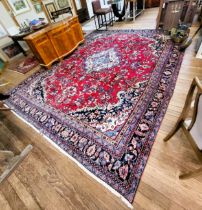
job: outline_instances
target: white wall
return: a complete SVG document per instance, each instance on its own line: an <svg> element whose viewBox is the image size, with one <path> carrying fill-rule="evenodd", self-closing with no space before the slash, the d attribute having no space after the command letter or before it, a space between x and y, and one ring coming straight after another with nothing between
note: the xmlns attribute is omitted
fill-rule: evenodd
<svg viewBox="0 0 202 210"><path fill-rule="evenodd" d="M87 0L86 3L87 1L87 6L90 19L92 16L93 18L93 13L92 4L92 0Z"/></svg>
<svg viewBox="0 0 202 210"><path fill-rule="evenodd" d="M6 29L13 27L16 27L16 25L12 18L11 18L9 14L4 7L1 1L0 4L0 19L2 23ZM7 37L3 37L5 38L1 38L0 41L0 46L2 46L6 44L7 43L11 42L11 39Z"/></svg>
<svg viewBox="0 0 202 210"><path fill-rule="evenodd" d="M2 23L3 23L6 28L9 27L15 26L15 22L13 20L10 16L9 14L3 5L1 1L0 2L0 18Z"/></svg>

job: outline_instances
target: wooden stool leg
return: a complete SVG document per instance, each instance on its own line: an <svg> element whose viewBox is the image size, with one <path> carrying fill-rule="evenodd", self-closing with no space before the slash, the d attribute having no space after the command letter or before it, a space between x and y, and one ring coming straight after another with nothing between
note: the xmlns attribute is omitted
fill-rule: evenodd
<svg viewBox="0 0 202 210"><path fill-rule="evenodd" d="M111 12L112 20L112 27L115 21L115 17L113 13L114 12Z"/></svg>
<svg viewBox="0 0 202 210"><path fill-rule="evenodd" d="M8 108L0 108L0 111L10 111L12 109Z"/></svg>
<svg viewBox="0 0 202 210"><path fill-rule="evenodd" d="M202 167L194 171L182 174L178 177L181 179L184 179L194 177L198 175L199 175L200 172L202 172Z"/></svg>
<svg viewBox="0 0 202 210"><path fill-rule="evenodd" d="M107 21L106 14L104 14L104 18L106 29L107 31Z"/></svg>
<svg viewBox="0 0 202 210"><path fill-rule="evenodd" d="M183 122L184 121L178 121L175 126L170 132L164 139L165 142L169 140L180 128Z"/></svg>
<svg viewBox="0 0 202 210"><path fill-rule="evenodd" d="M98 29L96 20L96 16L98 19L97 15L92 16L94 17L94 19L96 30Z"/></svg>
<svg viewBox="0 0 202 210"><path fill-rule="evenodd" d="M5 171L1 174L0 179L0 183L1 183L7 178L9 177L14 170L24 159L29 153L33 147L31 146L33 145L29 145L19 154L21 155L17 155L10 159L10 160Z"/></svg>
<svg viewBox="0 0 202 210"><path fill-rule="evenodd" d="M102 15L98 15L97 18L98 16L98 29L101 28L102 22L101 24L102 17L101 19Z"/></svg>
<svg viewBox="0 0 202 210"><path fill-rule="evenodd" d="M109 13L109 23L112 27L111 17L111 13L109 11L108 15Z"/></svg>
<svg viewBox="0 0 202 210"><path fill-rule="evenodd" d="M9 159L14 157L14 153L11 151L0 150L0 162L2 162L6 160L10 160Z"/></svg>
<svg viewBox="0 0 202 210"><path fill-rule="evenodd" d="M101 13L101 19L102 23L101 27L105 25L104 24L103 15Z"/></svg>
<svg viewBox="0 0 202 210"><path fill-rule="evenodd" d="M4 102L0 101L0 111L8 111L12 109L8 108L3 107L3 103Z"/></svg>

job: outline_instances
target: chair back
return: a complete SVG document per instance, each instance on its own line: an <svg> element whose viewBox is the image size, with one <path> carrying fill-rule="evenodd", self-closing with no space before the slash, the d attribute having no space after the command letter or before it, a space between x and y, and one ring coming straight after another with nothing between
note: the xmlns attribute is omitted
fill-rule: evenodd
<svg viewBox="0 0 202 210"><path fill-rule="evenodd" d="M201 93L198 97L198 99L196 103L198 104L196 104L197 108L196 111L195 115L196 114L194 122L192 122L192 127L188 129L190 129L190 133L192 136L196 144L200 151L201 149L202 151L202 95Z"/></svg>
<svg viewBox="0 0 202 210"><path fill-rule="evenodd" d="M191 122L187 128L187 130L189 133L197 148L197 149L202 150L202 85L197 77L196 76L193 80L186 99L184 108L182 114L181 114L183 122L186 122L186 120L189 114L189 111L192 106L192 102L194 103L192 115L191 120Z"/></svg>
<svg viewBox="0 0 202 210"><path fill-rule="evenodd" d="M100 8L101 10L101 7L100 0L93 0L92 3L93 12L95 15Z"/></svg>

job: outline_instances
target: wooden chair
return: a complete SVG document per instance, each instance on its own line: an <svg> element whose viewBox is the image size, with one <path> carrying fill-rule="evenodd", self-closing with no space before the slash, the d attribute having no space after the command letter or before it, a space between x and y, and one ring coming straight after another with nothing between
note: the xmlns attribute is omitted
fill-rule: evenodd
<svg viewBox="0 0 202 210"><path fill-rule="evenodd" d="M0 111L9 111L10 109L11 108L7 108L2 105L4 105L3 101L0 101ZM2 79L0 79L0 87L2 87L7 85L10 83L6 80Z"/></svg>
<svg viewBox="0 0 202 210"><path fill-rule="evenodd" d="M164 141L167 141L181 128L189 141L201 163L202 163L202 85L197 77L195 78L194 78L188 93L183 110L175 126L165 138ZM202 167L200 167L200 168L194 171L183 174L178 177L181 179L187 178L195 176L199 174L199 172L202 172ZM193 108L192 113L191 119L188 119L189 113L189 111ZM192 106L193 103L193 107Z"/></svg>
<svg viewBox="0 0 202 210"><path fill-rule="evenodd" d="M29 144L19 155L15 155L12 151L8 150L6 150L3 146L1 142L0 143L0 167L1 171L3 170L2 174L0 176L0 183L2 183L5 179L9 177L9 176L14 170L24 159L29 153L31 151L32 147L33 146ZM4 108L3 105L3 101L2 103L2 107L0 107L0 111L9 111L12 109L8 108Z"/></svg>
<svg viewBox="0 0 202 210"><path fill-rule="evenodd" d="M0 150L0 168L4 170L0 176L0 183L1 183L7 179L15 169L24 159L29 153L32 149L33 148L32 145L29 144L19 155L14 155L14 153L12 151L8 150Z"/></svg>
<svg viewBox="0 0 202 210"><path fill-rule="evenodd" d="M10 111L11 109L4 106L4 102L2 101L0 101L0 111Z"/></svg>
<svg viewBox="0 0 202 210"><path fill-rule="evenodd" d="M94 16L94 23L95 21L96 30L97 30L104 26L105 26L107 31L107 25L112 25L113 27L113 23L114 19L112 9L111 7L107 8L101 8L100 0L94 0L92 1L92 5ZM108 20L107 18L107 14L109 15ZM96 18L97 16L97 20L96 22Z"/></svg>
<svg viewBox="0 0 202 210"><path fill-rule="evenodd" d="M19 155L15 155L12 151L5 149L2 143L0 141L0 170L3 171L1 175L0 176L0 183L1 183L9 177L14 170L24 159L29 153L31 151L32 147L33 146L29 144ZM0 101L0 111L8 111L12 109L8 108L4 107L3 102L4 101ZM9 82L5 80L0 80L0 87L7 85Z"/></svg>

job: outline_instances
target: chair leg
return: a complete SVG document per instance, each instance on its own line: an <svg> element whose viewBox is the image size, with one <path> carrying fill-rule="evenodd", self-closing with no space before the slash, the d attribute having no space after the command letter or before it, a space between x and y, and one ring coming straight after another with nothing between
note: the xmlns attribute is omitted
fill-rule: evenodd
<svg viewBox="0 0 202 210"><path fill-rule="evenodd" d="M96 17L98 16L94 15L93 17L94 19L96 30L99 28L97 28Z"/></svg>
<svg viewBox="0 0 202 210"><path fill-rule="evenodd" d="M107 21L106 14L104 14L104 18L106 29L107 31Z"/></svg>
<svg viewBox="0 0 202 210"><path fill-rule="evenodd" d="M103 19L103 15L100 15L101 19L101 23L100 28L102 28L104 22Z"/></svg>
<svg viewBox="0 0 202 210"><path fill-rule="evenodd" d="M100 15L96 15L97 19L97 21L98 27L96 29L98 30L100 27Z"/></svg>
<svg viewBox="0 0 202 210"><path fill-rule="evenodd" d="M0 150L0 162L4 162L4 161L14 157L14 153L12 151L8 151Z"/></svg>
<svg viewBox="0 0 202 210"><path fill-rule="evenodd" d="M0 111L7 111L12 110L10 108L6 108L2 105L4 105L2 101L0 103Z"/></svg>
<svg viewBox="0 0 202 210"><path fill-rule="evenodd" d="M6 168L2 174L0 176L0 184L7 178L8 178L17 166L22 162L32 149L33 148L32 145L29 144L19 155L17 155L10 159L10 160Z"/></svg>
<svg viewBox="0 0 202 210"><path fill-rule="evenodd" d="M198 169L197 169L194 171L182 174L179 176L179 179L184 179L194 177L198 175L199 175L200 172L202 172L202 167Z"/></svg>
<svg viewBox="0 0 202 210"><path fill-rule="evenodd" d="M10 111L12 109L8 108L0 108L0 111Z"/></svg>
<svg viewBox="0 0 202 210"><path fill-rule="evenodd" d="M94 16L94 20L96 28L96 30L97 30L104 26L106 27L106 31L108 29L108 25L112 25L113 27L113 21L114 19L113 14L114 13L110 12L106 14L101 14L97 15L99 14L96 15L97 19L97 22L96 21L95 14ZM97 23L98 21L98 26L97 28ZM107 15L107 14L109 14L108 18Z"/></svg>
<svg viewBox="0 0 202 210"><path fill-rule="evenodd" d="M98 25L98 30L100 27L100 15L97 15Z"/></svg>
<svg viewBox="0 0 202 210"><path fill-rule="evenodd" d="M182 120L181 120L177 122L175 126L164 139L165 142L169 140L180 128L183 122Z"/></svg>
<svg viewBox="0 0 202 210"><path fill-rule="evenodd" d="M114 13L110 12L110 18L111 16L110 22L111 20L111 24L113 27L113 22L114 22L113 18L113 14Z"/></svg>

